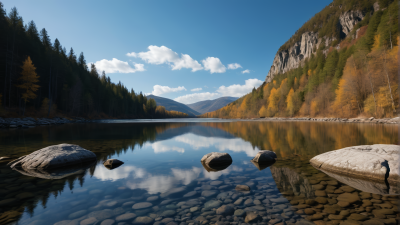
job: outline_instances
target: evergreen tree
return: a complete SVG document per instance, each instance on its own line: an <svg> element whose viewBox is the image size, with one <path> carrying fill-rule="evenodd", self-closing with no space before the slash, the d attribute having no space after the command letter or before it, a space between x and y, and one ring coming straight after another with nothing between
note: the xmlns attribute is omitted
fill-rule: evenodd
<svg viewBox="0 0 400 225"><path fill-rule="evenodd" d="M22 84L17 86L20 88L24 90L25 91L22 95L22 99L24 100L25 104L30 100L28 99L33 99L37 98L35 93L38 89L40 86L36 84L39 80L38 81L39 76L37 76L36 69L31 60L29 56L28 57L24 62L23 66L22 67L21 77L19 78L22 82Z"/></svg>

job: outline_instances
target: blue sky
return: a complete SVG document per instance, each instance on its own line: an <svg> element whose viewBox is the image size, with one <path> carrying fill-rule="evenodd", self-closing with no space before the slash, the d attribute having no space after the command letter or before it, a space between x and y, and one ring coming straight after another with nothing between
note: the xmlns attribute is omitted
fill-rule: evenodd
<svg viewBox="0 0 400 225"><path fill-rule="evenodd" d="M87 63L94 63L99 69L104 70L114 83L119 81L138 92L149 93L187 103L227 96L239 97L251 91L252 87L261 85L267 74L277 51L282 44L292 36L297 29L315 14L329 4L332 0L282 1L254 0L250 1L222 0L213 1L209 0L197 1L184 0L158 1L149 0L145 1L122 0L114 1L93 0L79 1L75 0L63 1L40 0L36 1L20 0L1 0L8 13L14 5L26 23L34 19L38 29L46 28L53 42L56 37L69 50L72 46L77 54L84 52Z"/></svg>

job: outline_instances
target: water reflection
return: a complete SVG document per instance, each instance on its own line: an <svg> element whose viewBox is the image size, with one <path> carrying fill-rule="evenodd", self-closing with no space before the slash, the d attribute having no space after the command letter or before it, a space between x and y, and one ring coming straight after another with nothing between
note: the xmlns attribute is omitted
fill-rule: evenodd
<svg viewBox="0 0 400 225"><path fill-rule="evenodd" d="M314 219L292 207L306 207L321 217L319 220L329 221L329 214L319 214L321 207L336 207L338 196L346 191L361 194L365 192L379 194L374 197L377 201L368 210L380 210L379 202L393 210L394 214L384 214L384 219L390 220L398 211L394 204L398 199L390 195L385 197L381 193L371 189L364 189L339 178L330 177L312 167L308 162L311 157L331 150L355 145L381 143L397 144L398 126L386 125L292 122L239 122L217 123L183 123L120 124L70 124L61 126L39 127L26 130L0 130L0 156L20 157L47 146L66 142L79 145L96 153L99 163L82 173L77 173L55 180L41 179L37 177L29 177L8 168L4 164L0 164L0 224L7 224L17 221L21 224L53 224L62 220L77 224L94 217L99 224L106 219L116 220L118 216L133 213L151 218L154 222L156 218L179 218L179 222L196 223L202 215L206 224L216 222L216 216L210 205L232 204L242 198L242 202L235 205L235 210L255 211L268 219L279 219L294 223L305 218ZM200 160L203 155L215 151L229 152L233 159L233 164L221 171L209 172L201 165ZM278 160L274 165L255 165L249 162L261 148L277 152ZM366 219L371 219L374 215L363 206L363 202L357 202L345 208L357 213L365 213ZM118 158L126 163L122 166L113 170L106 169L101 163L110 158ZM246 195L234 192L234 187L238 184L246 184L253 190ZM140 211L132 208L132 204L150 201L153 207ZM237 215L237 221L233 217L224 217L226 222L244 222L244 218ZM316 205L306 204L311 198L323 202ZM323 191L325 197L318 198L321 193L316 191ZM190 211L192 207L199 207L194 211ZM349 216L344 216L341 220L346 220ZM348 185L353 186L353 191Z"/></svg>

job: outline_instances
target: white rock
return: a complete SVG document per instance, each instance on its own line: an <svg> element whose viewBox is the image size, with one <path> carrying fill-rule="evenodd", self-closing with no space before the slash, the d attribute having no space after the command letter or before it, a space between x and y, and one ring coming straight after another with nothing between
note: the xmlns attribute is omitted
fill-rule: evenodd
<svg viewBox="0 0 400 225"><path fill-rule="evenodd" d="M388 173L387 181L391 183L396 183L400 182L399 159L400 161L400 146L396 145L376 144L378 145L366 145L350 147L345 148L324 153L314 157L310 161L311 164L318 169L328 171L326 172L334 173L367 180L381 182L385 182L385 177L388 170L390 170Z"/></svg>

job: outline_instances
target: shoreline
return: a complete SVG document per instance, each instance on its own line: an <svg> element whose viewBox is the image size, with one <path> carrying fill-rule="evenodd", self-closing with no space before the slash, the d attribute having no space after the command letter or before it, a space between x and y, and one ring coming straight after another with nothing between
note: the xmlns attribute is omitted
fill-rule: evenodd
<svg viewBox="0 0 400 225"><path fill-rule="evenodd" d="M292 118L276 117L273 117L269 118L250 118L242 119L238 118L234 119L226 119L227 120L232 120L259 121L300 121L321 122L332 122L353 123L363 123L382 124L400 124L400 117L388 118L376 119L372 117L368 118L349 118L351 119L345 118L312 118L310 117ZM221 119L225 119L226 118L219 118Z"/></svg>
<svg viewBox="0 0 400 225"><path fill-rule="evenodd" d="M30 128L38 126L55 125L74 123L97 123L98 120L92 120L86 119L79 117L75 117L71 119L64 118L60 117L48 118L34 118L30 117L22 118L0 118L0 128ZM237 118L233 119L219 118L213 118L223 120L244 121L299 121L322 122L330 122L353 123L361 123L384 124L400 124L400 117L388 118L376 119L372 117L370 118L313 118L309 117L293 118L275 117L270 118Z"/></svg>

